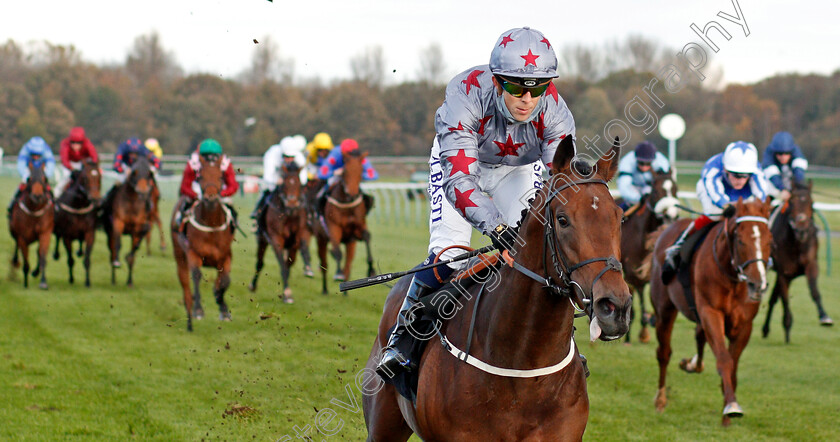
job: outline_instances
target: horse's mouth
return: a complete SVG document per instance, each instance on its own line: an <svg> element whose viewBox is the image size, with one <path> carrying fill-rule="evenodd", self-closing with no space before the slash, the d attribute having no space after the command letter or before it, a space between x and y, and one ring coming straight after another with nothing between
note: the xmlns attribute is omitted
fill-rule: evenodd
<svg viewBox="0 0 840 442"><path fill-rule="evenodd" d="M618 339L629 331L629 310L632 303L632 297L628 296L628 301L622 306L615 304L617 300L609 299L605 297L595 302L593 314L590 323L590 340L594 342L595 340L610 341Z"/></svg>

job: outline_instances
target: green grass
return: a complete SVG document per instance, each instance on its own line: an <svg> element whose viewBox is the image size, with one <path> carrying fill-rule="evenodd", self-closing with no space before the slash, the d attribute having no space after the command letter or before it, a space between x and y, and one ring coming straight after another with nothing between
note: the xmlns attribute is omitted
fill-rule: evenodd
<svg viewBox="0 0 840 442"><path fill-rule="evenodd" d="M342 427L329 439L364 440L363 413L342 409L330 401L350 402L343 388L349 384L359 402L354 377L366 362L388 288L383 286L361 289L343 297L330 280L331 295L320 295L320 279L303 279L298 263L293 270L294 305L283 304L278 297L279 270L270 253L257 293L245 289L254 269L254 238L237 238L231 286L227 296L234 321L219 322L207 281L202 291L207 318L196 323L194 333L188 333L171 250L139 254L135 270L135 288L125 288L125 269L118 270L118 284L112 287L104 237L99 234L94 251L92 288L68 284L64 251L61 260L47 265L50 290L23 289L18 270L17 281L0 280L4 313L0 327L0 439L191 440L277 440L294 433L294 427L314 426L317 411L329 407L337 413L330 427ZM834 374L839 363L837 328L820 328L803 279L793 283L794 326L791 345L784 345L778 309L769 339L762 339L757 329L741 360L738 398L747 415L727 429L719 428L722 399L712 354L707 349L706 372L690 376L676 369L676 361L694 354L692 326L681 318L675 327L674 356L669 379L671 403L662 415L653 411L657 372L653 344L588 343L586 321L580 320L578 341L593 373L588 382L591 411L586 436L589 440L663 439L695 440L699 439L772 440L834 439L840 403ZM428 236L425 226L372 223L374 254L382 271L405 270L423 260ZM840 267L835 261L831 277L820 274L826 310L840 320L840 301L834 288L840 281ZM13 243L5 234L0 241L2 260L8 267ZM255 200L250 196L236 201L244 219ZM1 178L0 195L11 195L15 180ZM168 218L174 198L168 190L161 211ZM355 278L362 274L364 255L355 261ZM76 264L77 282L83 275L80 262ZM328 438L309 431L315 441ZM767 308L763 305L757 321L762 321ZM834 239L834 250L840 250L840 241ZM8 229L2 216L0 228Z"/></svg>

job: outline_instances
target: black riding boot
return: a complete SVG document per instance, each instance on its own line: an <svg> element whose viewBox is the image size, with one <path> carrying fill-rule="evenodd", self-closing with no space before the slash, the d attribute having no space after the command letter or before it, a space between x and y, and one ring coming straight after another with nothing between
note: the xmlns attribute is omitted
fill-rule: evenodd
<svg viewBox="0 0 840 442"><path fill-rule="evenodd" d="M419 299L433 290L414 277L408 290L405 298L397 317L396 326L391 334L385 347L382 352L382 357L376 368L376 372L384 379L391 378L397 374L404 371L410 371L410 362L406 356L401 353L397 347L403 335L408 333L407 329L412 319L413 314L409 314L410 310L414 307Z"/></svg>
<svg viewBox="0 0 840 442"><path fill-rule="evenodd" d="M673 274L677 269L680 263L679 260L680 250L687 238L694 230L694 222L692 222L686 228L674 244L666 249L665 254L666 252L663 268L663 273L668 274Z"/></svg>
<svg viewBox="0 0 840 442"><path fill-rule="evenodd" d="M7 218L10 218L12 209L19 198L21 193L21 189L18 187L14 195L7 208Z"/></svg>
<svg viewBox="0 0 840 442"><path fill-rule="evenodd" d="M264 190L254 209L250 215L250 219L258 219L264 208L266 204L268 198L270 194L270 190Z"/></svg>

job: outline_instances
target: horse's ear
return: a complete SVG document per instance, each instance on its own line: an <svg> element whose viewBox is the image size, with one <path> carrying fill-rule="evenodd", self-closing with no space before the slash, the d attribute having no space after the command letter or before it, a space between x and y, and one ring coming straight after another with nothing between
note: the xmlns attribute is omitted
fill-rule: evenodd
<svg viewBox="0 0 840 442"><path fill-rule="evenodd" d="M604 157L599 158L596 164L597 172L604 180L609 182L615 175L617 173L620 154L620 148L619 139L617 136L610 151L606 153Z"/></svg>
<svg viewBox="0 0 840 442"><path fill-rule="evenodd" d="M369 153L368 151L364 151L361 156L361 157L363 160L367 157Z"/></svg>
<svg viewBox="0 0 840 442"><path fill-rule="evenodd" d="M555 152L551 165L552 171L556 173L567 168L575 153L574 144L570 133L562 138Z"/></svg>

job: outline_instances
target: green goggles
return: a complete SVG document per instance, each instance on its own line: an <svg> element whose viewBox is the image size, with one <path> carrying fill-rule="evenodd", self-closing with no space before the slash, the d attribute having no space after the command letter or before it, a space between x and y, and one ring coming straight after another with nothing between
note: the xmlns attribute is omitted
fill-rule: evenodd
<svg viewBox="0 0 840 442"><path fill-rule="evenodd" d="M533 82L535 86L524 86L506 79L503 77L497 75L496 77L497 81L501 84L502 88L512 96L518 98L522 97L525 93L530 93L531 97L535 98L541 96L547 89L551 82L550 80L542 84L537 85L535 80L524 80L527 82Z"/></svg>

